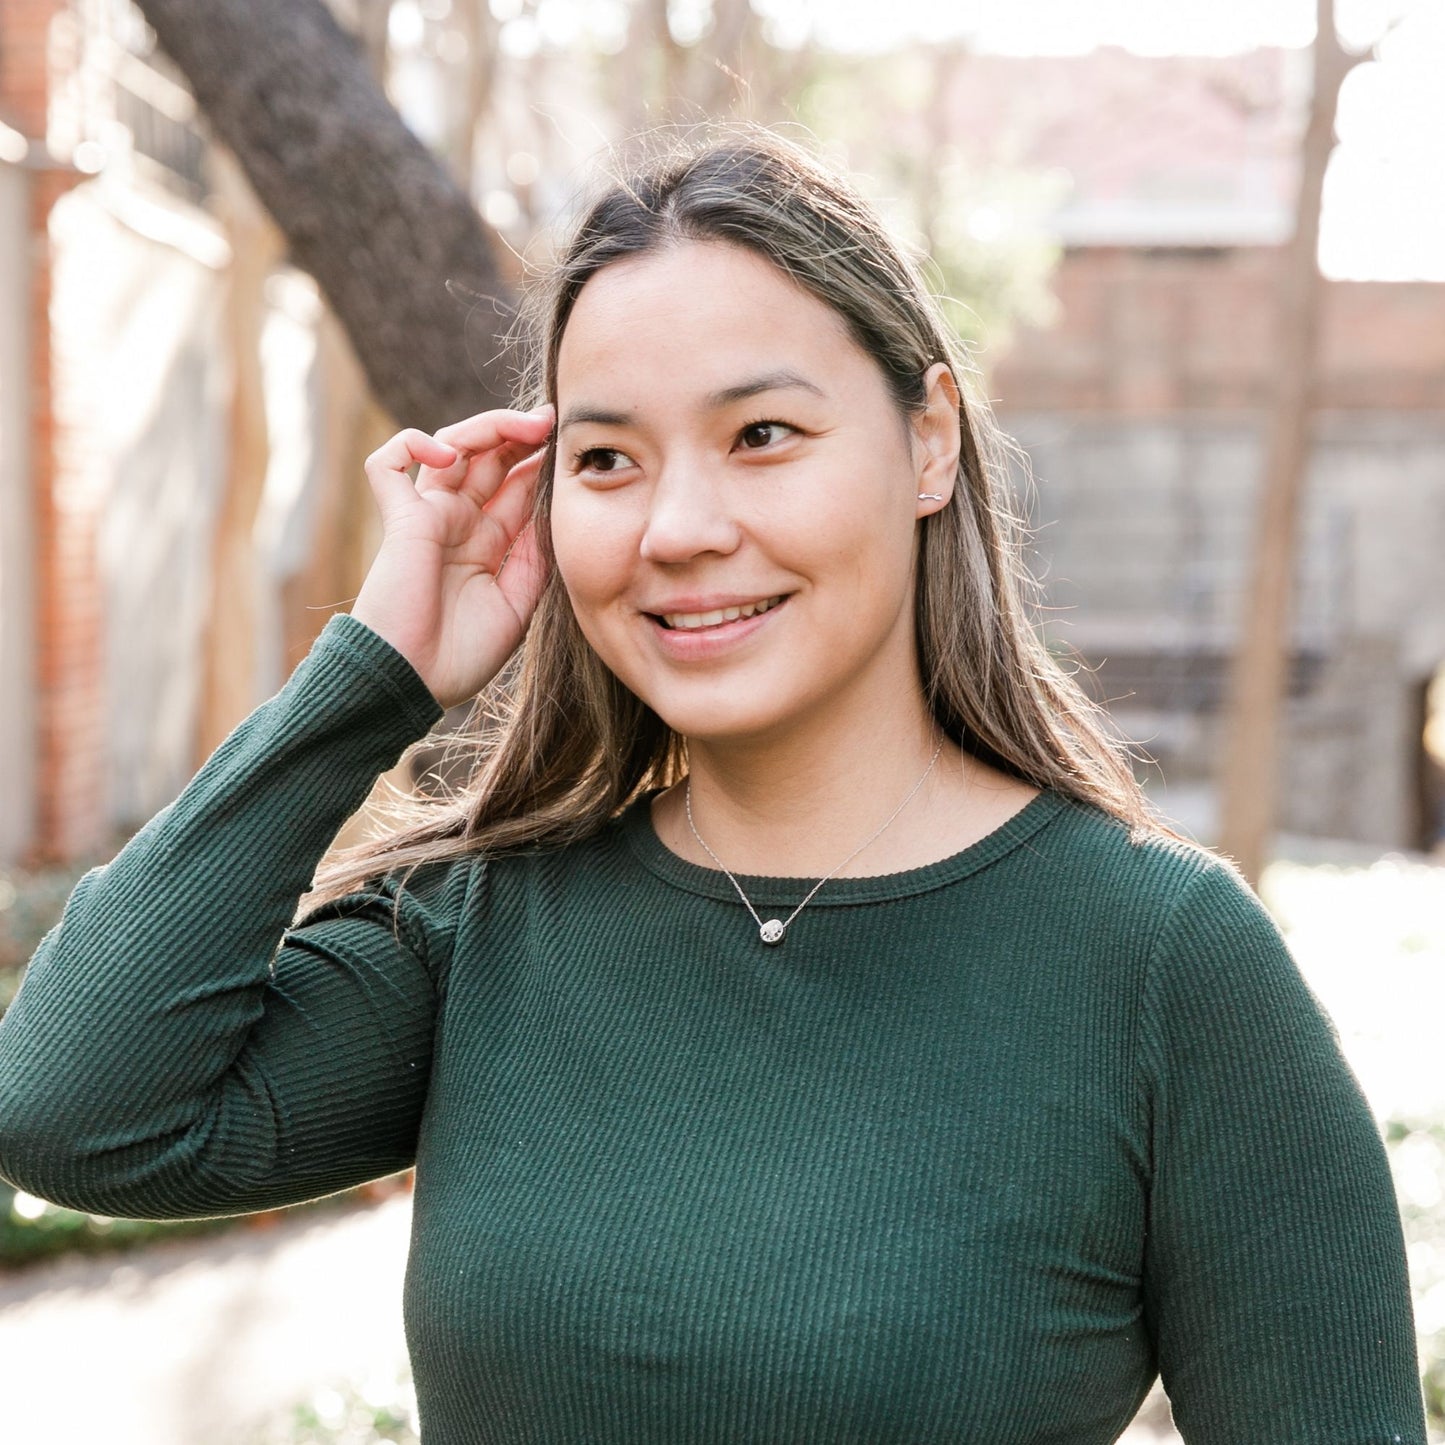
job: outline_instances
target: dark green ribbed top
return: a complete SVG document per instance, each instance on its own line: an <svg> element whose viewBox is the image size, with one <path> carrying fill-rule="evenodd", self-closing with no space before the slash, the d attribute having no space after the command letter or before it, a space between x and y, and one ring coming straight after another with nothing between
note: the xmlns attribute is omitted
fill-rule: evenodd
<svg viewBox="0 0 1445 1445"><path fill-rule="evenodd" d="M1159 1371L1190 1445L1421 1445L1425 1438L1399 1217L1380 1137L1333 1032L1268 915L1228 865L1161 836L1138 841L1101 811L1047 790L984 840L931 867L827 884L775 949L765 947L726 878L667 852L641 803L586 844L494 860L430 865L412 878L393 934L389 883L287 931L297 901L335 830L441 710L405 660L357 621L338 616L285 687L227 739L178 800L77 888L0 1027L0 1173L42 1198L116 1216L181 1217L255 1210L328 1193L416 1162L415 1218L403 1304L426 1445L843 1445L1104 1445L1122 1431ZM743 878L759 907L790 908L814 880Z"/></svg>

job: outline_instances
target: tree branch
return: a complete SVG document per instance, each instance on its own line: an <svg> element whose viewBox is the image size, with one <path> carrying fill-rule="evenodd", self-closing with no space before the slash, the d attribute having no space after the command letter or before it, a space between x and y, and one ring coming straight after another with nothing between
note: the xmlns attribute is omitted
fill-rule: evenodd
<svg viewBox="0 0 1445 1445"><path fill-rule="evenodd" d="M495 355L511 304L486 230L467 198L397 114L373 79L359 44L339 27L321 0L137 0L161 45L185 75L214 133L235 155L256 192L286 238L292 260L314 277L350 338L378 400L401 422L430 430L508 398L505 377ZM465 303L457 295L489 298L481 305Z"/></svg>

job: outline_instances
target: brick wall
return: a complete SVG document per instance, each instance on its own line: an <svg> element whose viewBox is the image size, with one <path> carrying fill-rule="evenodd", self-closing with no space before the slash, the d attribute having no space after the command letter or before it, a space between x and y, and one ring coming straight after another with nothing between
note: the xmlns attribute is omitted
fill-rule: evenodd
<svg viewBox="0 0 1445 1445"><path fill-rule="evenodd" d="M1127 735L1141 741L1159 766L1147 774L1165 809L1208 841L1212 830L1224 681L1241 626L1273 355L1273 296L1279 252L1270 248L1159 251L1100 248L1069 252L1056 281L1061 315L1050 331L1025 333L989 375L1001 422L1028 451L1036 480L1029 507L1051 638L1074 649L1094 671L1081 677ZM1337 283L1327 285L1319 395L1294 594L1290 693L1286 708L1282 826L1287 832L1414 848L1432 844L1420 787L1422 747L1419 701L1425 681L1445 658L1445 284Z"/></svg>
<svg viewBox="0 0 1445 1445"><path fill-rule="evenodd" d="M51 320L53 296L53 255L48 226L54 206L77 177L53 170L38 177L33 190L32 238L34 251L31 336L32 418L30 457L33 493L37 700L37 808L33 852L38 860L69 858L91 851L103 841L103 761L102 626L96 545L99 499L87 490L83 432L57 412L58 391L64 390L63 356L55 356Z"/></svg>
<svg viewBox="0 0 1445 1445"><path fill-rule="evenodd" d="M49 99L49 46L52 21L69 7L61 0L0 0L0 118L29 137L40 138L46 134Z"/></svg>
<svg viewBox="0 0 1445 1445"><path fill-rule="evenodd" d="M33 573L31 474L28 455L31 429L29 340L32 308L30 251L31 173L14 159L19 149L13 129L2 127L0 137L7 158L0 160L0 801L0 859L10 858L29 845L34 829L35 775Z"/></svg>
<svg viewBox="0 0 1445 1445"><path fill-rule="evenodd" d="M52 353L53 253L48 232L53 207L80 177L59 158L45 158L58 65L51 37L70 12L63 0L0 0L0 116L32 141L30 198L29 472L32 489L33 566L36 678L36 807L34 835L28 852L36 861L87 852L102 840L100 610L94 551L96 515L84 487L82 461L55 410L56 360Z"/></svg>
<svg viewBox="0 0 1445 1445"><path fill-rule="evenodd" d="M1046 330L1024 330L990 373L990 390L1010 412L1056 411L1135 416L1184 411L1252 410L1266 401L1274 362L1275 289L1281 252L1269 247L1181 250L1101 247L1068 251L1054 281L1061 308L1057 324ZM1331 282L1326 286L1319 402L1322 409L1408 411L1445 409L1445 285L1426 283Z"/></svg>

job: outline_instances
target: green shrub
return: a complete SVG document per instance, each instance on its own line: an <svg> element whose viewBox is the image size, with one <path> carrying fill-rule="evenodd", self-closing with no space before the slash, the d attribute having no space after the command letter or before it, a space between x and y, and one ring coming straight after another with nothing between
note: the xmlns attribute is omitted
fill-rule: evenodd
<svg viewBox="0 0 1445 1445"><path fill-rule="evenodd" d="M419 1445L419 1428L414 1391L409 1370L403 1367L393 1376L360 1383L348 1382L320 1387L278 1420L265 1425L246 1441L244 1445L383 1445Z"/></svg>
<svg viewBox="0 0 1445 1445"><path fill-rule="evenodd" d="M21 1193L0 1179L0 1269L19 1267L70 1254L96 1255L124 1251L164 1240L219 1233L241 1227L265 1226L296 1213L327 1209L355 1208L410 1188L410 1171L283 1209L211 1219L168 1221L114 1219L63 1208Z"/></svg>
<svg viewBox="0 0 1445 1445"><path fill-rule="evenodd" d="M8 1006L18 988L25 966L43 937L60 919L65 903L79 878L104 859L92 858L72 863L37 869L12 868L0 870L0 1015Z"/></svg>
<svg viewBox="0 0 1445 1445"><path fill-rule="evenodd" d="M21 1193L0 1180L0 1267L16 1267L65 1254L100 1254L126 1250L159 1239L214 1232L235 1225L233 1218L187 1221L141 1221L109 1218L62 1208Z"/></svg>

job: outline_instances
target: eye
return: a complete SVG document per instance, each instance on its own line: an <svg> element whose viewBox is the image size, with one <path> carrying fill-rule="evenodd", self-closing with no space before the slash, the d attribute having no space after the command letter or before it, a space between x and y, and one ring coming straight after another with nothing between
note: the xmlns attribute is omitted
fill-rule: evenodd
<svg viewBox="0 0 1445 1445"><path fill-rule="evenodd" d="M760 450L781 439L785 434L794 433L796 429L784 422L769 420L762 420L746 425L739 433L739 443L746 450Z"/></svg>
<svg viewBox="0 0 1445 1445"><path fill-rule="evenodd" d="M574 470L607 474L617 470L626 465L629 459L619 449L607 447L591 447L575 453L573 460Z"/></svg>

